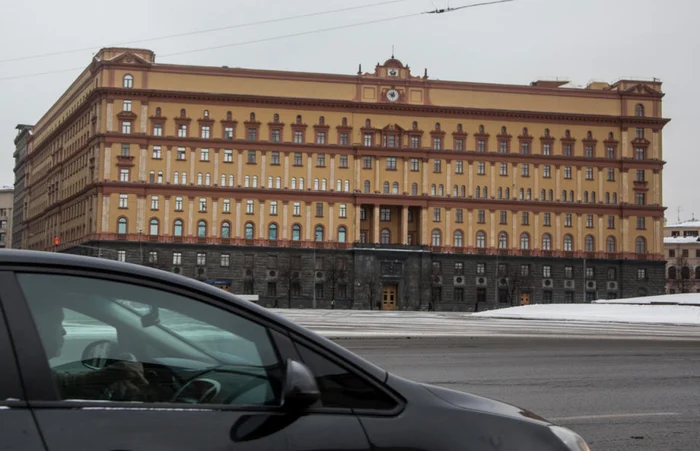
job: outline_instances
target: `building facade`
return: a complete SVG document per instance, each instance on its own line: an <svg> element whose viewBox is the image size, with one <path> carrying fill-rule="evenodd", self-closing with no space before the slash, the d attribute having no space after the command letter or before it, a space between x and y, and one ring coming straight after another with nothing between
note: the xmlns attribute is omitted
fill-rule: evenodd
<svg viewBox="0 0 700 451"><path fill-rule="evenodd" d="M670 294L681 293L700 292L700 221L693 219L692 220L664 226L664 245L667 258L666 293Z"/></svg>
<svg viewBox="0 0 700 451"><path fill-rule="evenodd" d="M365 73L337 75L157 64L151 50L111 48L102 50L53 107L37 122L29 142L23 248L85 253L147 264L216 283L238 293L258 294L265 305L326 306L334 299L340 307L469 310L533 302L582 302L594 299L664 293L662 178L662 94L660 81L624 80L572 89L561 82L541 81L522 86L440 81L413 74L408 66L393 58Z"/></svg>
<svg viewBox="0 0 700 451"><path fill-rule="evenodd" d="M24 229L25 191L26 179L28 175L25 169L27 157L29 152L30 140L33 126L22 124L16 126L18 133L15 139L15 151L13 155L15 162L14 170L15 176L13 216L13 227L11 240L13 248L21 248Z"/></svg>
<svg viewBox="0 0 700 451"><path fill-rule="evenodd" d="M13 189L9 187L0 187L0 248L8 248L12 247L13 215Z"/></svg>

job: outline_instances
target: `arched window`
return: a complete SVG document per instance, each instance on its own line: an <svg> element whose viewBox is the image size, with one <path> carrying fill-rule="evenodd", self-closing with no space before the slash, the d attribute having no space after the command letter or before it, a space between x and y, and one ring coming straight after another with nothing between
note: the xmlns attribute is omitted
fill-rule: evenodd
<svg viewBox="0 0 700 451"><path fill-rule="evenodd" d="M268 188L271 189L273 188L274 184L274 177L272 176L268 176Z"/></svg>
<svg viewBox="0 0 700 451"><path fill-rule="evenodd" d="M584 203L588 203L589 202L589 198L588 191L584 191L584 194L583 199Z"/></svg>
<svg viewBox="0 0 700 451"><path fill-rule="evenodd" d="M279 176L277 176L275 180L275 188L277 189L281 189L281 177Z"/></svg>
<svg viewBox="0 0 700 451"><path fill-rule="evenodd" d="M573 251L573 239L572 235L568 234L567 233L564 237L564 251L569 252Z"/></svg>
<svg viewBox="0 0 700 451"><path fill-rule="evenodd" d="M681 278L685 280L691 279L690 278L690 268L687 266L683 266L681 269Z"/></svg>
<svg viewBox="0 0 700 451"><path fill-rule="evenodd" d="M232 113L231 111L227 111L226 116L226 120L231 121L232 119Z"/></svg>
<svg viewBox="0 0 700 451"><path fill-rule="evenodd" d="M249 119L251 122L256 121L256 116L254 112L251 112L249 116Z"/></svg>
<svg viewBox="0 0 700 451"><path fill-rule="evenodd" d="M205 176L205 185L210 186L211 184L211 177L210 173L206 173Z"/></svg>
<svg viewBox="0 0 700 451"><path fill-rule="evenodd" d="M539 200L544 201L546 200L546 190L544 189L541 190L541 195Z"/></svg>
<svg viewBox="0 0 700 451"><path fill-rule="evenodd" d="M297 115L296 118L296 122L297 124L301 124L302 122L302 117L301 115Z"/></svg>
<svg viewBox="0 0 700 451"><path fill-rule="evenodd" d="M341 121L342 126L347 126L347 118L345 117L343 117Z"/></svg>
<svg viewBox="0 0 700 451"><path fill-rule="evenodd" d="M180 116L181 118L185 118L186 116L186 111L184 108L180 110Z"/></svg>
<svg viewBox="0 0 700 451"><path fill-rule="evenodd" d="M336 183L336 191L338 192L342 191L342 180L338 179Z"/></svg>
<svg viewBox="0 0 700 451"><path fill-rule="evenodd" d="M158 172L157 183L162 184L163 182L163 172L161 171Z"/></svg>
<svg viewBox="0 0 700 451"><path fill-rule="evenodd" d="M452 196L454 197L458 197L459 195L459 187L458 185L454 185L453 188Z"/></svg>
<svg viewBox="0 0 700 451"><path fill-rule="evenodd" d="M575 191L571 190L569 192L569 202L574 202L575 198L574 200L574 192Z"/></svg>
<svg viewBox="0 0 700 451"><path fill-rule="evenodd" d="M187 174L184 170L181 175L181 184L186 185L187 183Z"/></svg>
<svg viewBox="0 0 700 451"><path fill-rule="evenodd" d="M596 203L596 194L595 192L591 192L591 203Z"/></svg>
<svg viewBox="0 0 700 451"><path fill-rule="evenodd" d="M501 135L506 135L507 132L507 128L504 126L502 126L501 129Z"/></svg>
<svg viewBox="0 0 700 451"><path fill-rule="evenodd" d="M417 121L414 121L412 124L412 128L413 130L417 130L418 129L418 125Z"/></svg>
<svg viewBox="0 0 700 451"><path fill-rule="evenodd" d="M220 181L220 186L224 187L225 185L226 187L226 175L222 173Z"/></svg>
<svg viewBox="0 0 700 451"><path fill-rule="evenodd" d="M506 187L505 192L505 197L506 199L510 199L510 188Z"/></svg>
<svg viewBox="0 0 700 451"><path fill-rule="evenodd" d="M435 125L435 130L437 131L441 130L441 124L438 122L436 122Z"/></svg>
<svg viewBox="0 0 700 451"><path fill-rule="evenodd" d="M498 237L498 248L501 249L507 249L508 247L508 236L506 232L499 232Z"/></svg>
<svg viewBox="0 0 700 451"><path fill-rule="evenodd" d="M460 192L461 197L466 197L466 187L465 185L461 185L461 189Z"/></svg>
<svg viewBox="0 0 700 451"><path fill-rule="evenodd" d="M456 247L460 248L464 246L463 233L461 230L456 230L453 235L453 246Z"/></svg>
<svg viewBox="0 0 700 451"><path fill-rule="evenodd" d="M551 136L550 135L550 130L547 128L545 128L544 132L544 136L547 137Z"/></svg>
<svg viewBox="0 0 700 451"><path fill-rule="evenodd" d="M519 198L520 200L524 200L524 188L520 188L519 191Z"/></svg>
<svg viewBox="0 0 700 451"><path fill-rule="evenodd" d="M523 129L522 135L523 133L523 136L528 136L528 129L529 128L525 127Z"/></svg>
<svg viewBox="0 0 700 451"><path fill-rule="evenodd" d="M207 225L205 221L201 219L198 223L197 228L197 236L200 237L206 237L207 235Z"/></svg>
<svg viewBox="0 0 700 451"><path fill-rule="evenodd" d="M617 193L613 192L612 195L612 204L617 204Z"/></svg>
<svg viewBox="0 0 700 451"><path fill-rule="evenodd" d="M383 193L385 194L389 194L390 190L390 185L388 181L385 181L383 184Z"/></svg>
<svg viewBox="0 0 700 451"><path fill-rule="evenodd" d="M275 113L273 116L273 121L275 122L279 122L279 114Z"/></svg>
<svg viewBox="0 0 700 451"><path fill-rule="evenodd" d="M350 182L349 180L345 180L344 183L344 190L345 192L349 192L350 190Z"/></svg>
<svg viewBox="0 0 700 451"><path fill-rule="evenodd" d="M228 221L224 221L221 226L221 238L230 238L231 236L231 225Z"/></svg>
<svg viewBox="0 0 700 451"><path fill-rule="evenodd" d="M327 189L327 179L323 178L321 182L321 189L322 191L326 191Z"/></svg>
<svg viewBox="0 0 700 451"><path fill-rule="evenodd" d="M503 188L501 187L500 186L497 190L497 197L498 199L502 199L503 197Z"/></svg>
<svg viewBox="0 0 700 451"><path fill-rule="evenodd" d="M150 220L149 227L149 235L152 236L158 236L159 234L159 223L158 219L154 218Z"/></svg>
<svg viewBox="0 0 700 451"><path fill-rule="evenodd" d="M252 186L253 188L257 188L258 186L258 176L253 176L252 179Z"/></svg>
<svg viewBox="0 0 700 451"><path fill-rule="evenodd" d="M246 222L244 227L245 233L244 237L249 240L254 238L255 234L254 233L254 224L251 222Z"/></svg>
<svg viewBox="0 0 700 451"><path fill-rule="evenodd" d="M278 228L277 224L273 223L270 223L268 227L268 239L271 240L277 240L278 238Z"/></svg>
<svg viewBox="0 0 700 451"><path fill-rule="evenodd" d="M440 184L438 187L438 195L440 196L444 196L444 188L443 184Z"/></svg>
<svg viewBox="0 0 700 451"><path fill-rule="evenodd" d="M157 107L155 111L155 115L156 117L160 117L162 113L162 111L160 107Z"/></svg>
<svg viewBox="0 0 700 451"><path fill-rule="evenodd" d="M486 186L483 187L483 191L482 193L484 198L488 198L488 187Z"/></svg>
<svg viewBox="0 0 700 451"><path fill-rule="evenodd" d="M179 219L176 219L173 224L173 235L179 237L183 236L183 221Z"/></svg>
<svg viewBox="0 0 700 451"><path fill-rule="evenodd" d="M149 174L149 183L155 183L155 171L150 171Z"/></svg>
<svg viewBox="0 0 700 451"><path fill-rule="evenodd" d="M529 250L530 248L530 238L529 234L525 233L522 233L520 237L520 249L523 250Z"/></svg>
<svg viewBox="0 0 700 451"><path fill-rule="evenodd" d="M476 189L475 197L478 198L482 197L481 196L481 190L480 186L477 186Z"/></svg>
<svg viewBox="0 0 700 451"><path fill-rule="evenodd" d="M370 181L369 180L365 180L364 183L364 193L370 193L371 189Z"/></svg>
<svg viewBox="0 0 700 451"><path fill-rule="evenodd" d="M482 231L478 231L476 235L476 247L480 249L482 249L486 247L486 233Z"/></svg>
<svg viewBox="0 0 700 451"><path fill-rule="evenodd" d="M292 227L292 240L295 241L299 241L301 238L301 226L298 224L294 224Z"/></svg>
<svg viewBox="0 0 700 451"><path fill-rule="evenodd" d="M644 106L641 104L637 104L635 108L635 116L639 117L643 117L645 115L644 110Z"/></svg>
<svg viewBox="0 0 700 451"><path fill-rule="evenodd" d="M532 198L532 192L531 188L528 188L526 192L526 200L531 200Z"/></svg>
<svg viewBox="0 0 700 451"><path fill-rule="evenodd" d="M292 177L291 182L291 189L296 189L296 178L294 177Z"/></svg>
<svg viewBox="0 0 700 451"><path fill-rule="evenodd" d="M338 229L338 242L343 243L345 243L347 239L347 231L346 227L342 226L341 225Z"/></svg>
<svg viewBox="0 0 700 451"><path fill-rule="evenodd" d="M593 139L593 136L591 131L589 131L591 130L587 131L586 138L589 140Z"/></svg>
<svg viewBox="0 0 700 451"><path fill-rule="evenodd" d="M548 192L548 199L549 201L553 201L553 191L551 188Z"/></svg>
<svg viewBox="0 0 700 451"><path fill-rule="evenodd" d="M133 88L133 81L134 79L132 75L128 74L123 77L123 87L126 88Z"/></svg>
<svg viewBox="0 0 700 451"><path fill-rule="evenodd" d="M479 125L478 129L480 134L484 134L485 130L484 126L483 125Z"/></svg>
<svg viewBox="0 0 700 451"><path fill-rule="evenodd" d="M399 192L399 186L398 182L393 182L392 187L392 194L398 194Z"/></svg>
<svg viewBox="0 0 700 451"><path fill-rule="evenodd" d="M369 128L371 127L371 123L370 119L366 119L365 123L365 127Z"/></svg>
<svg viewBox="0 0 700 451"><path fill-rule="evenodd" d="M585 238L585 251L588 252L595 252L595 241L593 236L589 235L588 234Z"/></svg>
<svg viewBox="0 0 700 451"><path fill-rule="evenodd" d="M209 110L206 110L206 108L203 112L203 117L208 118L209 116Z"/></svg>
<svg viewBox="0 0 700 451"><path fill-rule="evenodd" d="M173 183L175 184L179 184L179 174L176 170L173 175Z"/></svg>
<svg viewBox="0 0 700 451"><path fill-rule="evenodd" d="M198 173L197 176L197 185L202 185L203 181L203 175L202 173Z"/></svg>
<svg viewBox="0 0 700 451"><path fill-rule="evenodd" d="M413 182L411 188L411 195L415 196L418 195L418 184L415 182Z"/></svg>
<svg viewBox="0 0 700 451"><path fill-rule="evenodd" d="M542 237L542 249L546 251L548 251L552 250L552 237L549 233L545 233Z"/></svg>
<svg viewBox="0 0 700 451"><path fill-rule="evenodd" d="M678 279L677 278L677 269L675 266L671 266L668 270L668 278L672 280Z"/></svg>
<svg viewBox="0 0 700 451"><path fill-rule="evenodd" d="M390 244L391 242L391 234L389 229L385 228L381 230L380 235L380 243L383 244Z"/></svg>
<svg viewBox="0 0 700 451"><path fill-rule="evenodd" d="M314 180L314 190L317 191L319 190L319 180L320 179L316 178Z"/></svg>
<svg viewBox="0 0 700 451"><path fill-rule="evenodd" d="M562 202L567 202L567 192L566 190L562 190Z"/></svg>
<svg viewBox="0 0 700 451"><path fill-rule="evenodd" d="M128 222L127 218L123 217L118 218L118 222L117 233L120 234L127 234L128 230Z"/></svg>
<svg viewBox="0 0 700 451"><path fill-rule="evenodd" d="M315 234L314 238L316 242L320 242L324 241L324 231L323 226L319 225L318 224L315 228Z"/></svg>
<svg viewBox="0 0 700 451"><path fill-rule="evenodd" d="M441 246L441 231L438 229L434 229L432 232L432 245L435 246Z"/></svg>
<svg viewBox="0 0 700 451"><path fill-rule="evenodd" d="M646 243L646 239L643 237L637 237L636 241L635 242L635 250L637 254L644 254L647 252Z"/></svg>
<svg viewBox="0 0 700 451"><path fill-rule="evenodd" d="M435 183L434 185L433 183L431 186L430 194L431 196L435 196L437 192Z"/></svg>
<svg viewBox="0 0 700 451"><path fill-rule="evenodd" d="M320 116L319 119L319 125L323 125L325 124L325 120L324 116Z"/></svg>
<svg viewBox="0 0 700 451"><path fill-rule="evenodd" d="M302 177L300 177L298 181L299 186L299 190L304 190L304 178Z"/></svg>
<svg viewBox="0 0 700 451"><path fill-rule="evenodd" d="M614 237L610 236L607 238L606 245L606 251L609 253L615 253L616 251L616 241Z"/></svg>

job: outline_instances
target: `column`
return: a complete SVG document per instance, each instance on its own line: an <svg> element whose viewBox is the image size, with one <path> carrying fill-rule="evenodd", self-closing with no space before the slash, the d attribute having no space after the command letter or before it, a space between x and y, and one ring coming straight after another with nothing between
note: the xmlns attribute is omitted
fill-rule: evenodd
<svg viewBox="0 0 700 451"><path fill-rule="evenodd" d="M327 232L326 237L327 241L334 241L334 235L335 237L334 230L335 232L334 223L334 205L333 203L329 203L329 223Z"/></svg>
<svg viewBox="0 0 700 451"><path fill-rule="evenodd" d="M539 174L539 164L535 164L534 167L534 188L533 199L538 199L543 200L545 199L540 199Z"/></svg>
<svg viewBox="0 0 700 451"><path fill-rule="evenodd" d="M190 159L189 157L190 164L190 168L191 180L196 183L195 166L196 152L196 148L194 147L190 147Z"/></svg>
<svg viewBox="0 0 700 451"><path fill-rule="evenodd" d="M360 242L361 226L361 213L360 211L362 207L361 205L354 205L353 210L355 218L355 231L354 235L355 237L354 241L356 242Z"/></svg>
<svg viewBox="0 0 700 451"><path fill-rule="evenodd" d="M582 201L582 168L578 167L579 166L574 166L573 169L575 169L576 173L576 184L577 182L576 189L576 200L580 202Z"/></svg>
<svg viewBox="0 0 700 451"><path fill-rule="evenodd" d="M163 234L166 235L170 235L170 197L169 195L164 197L164 215Z"/></svg>
<svg viewBox="0 0 700 451"><path fill-rule="evenodd" d="M313 154L311 152L307 153L307 185L305 186L313 188L312 170L313 158L312 159Z"/></svg>
<svg viewBox="0 0 700 451"><path fill-rule="evenodd" d="M411 192L408 181L408 163L409 165L408 158L403 157L403 187L402 192L411 193Z"/></svg>
<svg viewBox="0 0 700 451"><path fill-rule="evenodd" d="M261 151L261 185L259 186L263 186L267 187L266 172L266 160L267 152L265 151Z"/></svg>
<svg viewBox="0 0 700 451"><path fill-rule="evenodd" d="M192 236L193 234L193 225L194 217L193 219L194 207L194 198L192 197L188 197L188 207L187 232L187 236Z"/></svg>
<svg viewBox="0 0 700 451"><path fill-rule="evenodd" d="M465 238L465 246L471 247L475 246L475 237L473 227L474 221L473 217L475 212L471 209L468 210L467 234Z"/></svg>
<svg viewBox="0 0 700 451"><path fill-rule="evenodd" d="M630 203L629 194L629 170L624 168L621 172L622 182L622 188L619 197L619 202L624 203Z"/></svg>
<svg viewBox="0 0 700 451"><path fill-rule="evenodd" d="M354 155L353 157L353 162L355 169L355 188L359 191L363 192L364 189L362 180L361 179L361 158L354 158Z"/></svg>
<svg viewBox="0 0 700 451"><path fill-rule="evenodd" d="M289 189L289 168L290 170L289 161L289 154L285 152L284 159L284 180L283 185L284 189Z"/></svg>
<svg viewBox="0 0 700 451"><path fill-rule="evenodd" d="M559 165L555 165L555 187L554 200L559 199L560 201L564 200L560 197L561 193L561 181L560 183L561 175L561 170Z"/></svg>
<svg viewBox="0 0 700 451"><path fill-rule="evenodd" d="M306 206L306 217L305 234L305 238L307 241L311 240L311 203L309 202L305 202Z"/></svg>
<svg viewBox="0 0 700 451"><path fill-rule="evenodd" d="M496 229L495 224L496 226L495 211L493 210L489 210L489 223L490 227L489 232L489 241L488 246L492 248L496 247L497 242L496 239Z"/></svg>
<svg viewBox="0 0 700 451"><path fill-rule="evenodd" d="M374 157L375 166L374 168L375 172L375 178L374 182L375 190L381 192L382 189L380 183L380 157L376 157L375 159Z"/></svg>
<svg viewBox="0 0 700 451"><path fill-rule="evenodd" d="M137 198L137 230L140 230L145 233L146 232L145 223L145 197L139 195Z"/></svg>
<svg viewBox="0 0 700 451"><path fill-rule="evenodd" d="M235 237L237 238L241 238L241 203L240 199L236 199L235 204L235 233L236 233Z"/></svg>
<svg viewBox="0 0 700 451"><path fill-rule="evenodd" d="M531 239L531 249L541 249L540 223L540 212L533 212L534 218L534 235Z"/></svg>
<svg viewBox="0 0 700 451"><path fill-rule="evenodd" d="M622 146L621 149L621 153L619 157L617 157L621 159L624 158L634 157L634 156L630 154L629 149L628 130L624 128L621 134L621 142Z"/></svg>
<svg viewBox="0 0 700 451"><path fill-rule="evenodd" d="M446 179L446 190L445 194L447 195L451 195L452 193L452 167L451 160L446 160L446 172L447 170Z"/></svg>
<svg viewBox="0 0 700 451"><path fill-rule="evenodd" d="M650 192L653 192L653 203L661 205L662 194L663 188L661 181L661 173L657 170L653 170L652 179L653 184L651 187Z"/></svg>
<svg viewBox="0 0 700 451"><path fill-rule="evenodd" d="M474 190L473 181L474 175L473 162L469 160L468 167L468 179L467 196L474 196ZM470 220L470 224L471 226L471 222Z"/></svg>
<svg viewBox="0 0 700 451"><path fill-rule="evenodd" d="M104 159L104 179L106 180L110 180L111 178L111 169L112 165L111 156L111 146L109 147L105 146Z"/></svg>
<svg viewBox="0 0 700 451"><path fill-rule="evenodd" d="M512 219L512 232L511 230L512 237L509 242L510 248L515 249L520 249L520 239L518 231L518 211L511 211Z"/></svg>
<svg viewBox="0 0 700 451"><path fill-rule="evenodd" d="M147 149L145 148L140 148L139 163L139 180L142 181L146 181L147 158Z"/></svg>
<svg viewBox="0 0 700 451"><path fill-rule="evenodd" d="M584 243L584 237L585 233L583 231L582 223L583 219L583 215L579 214L576 214L577 218L577 229L574 235L577 241L576 247L577 245L577 250L585 250Z"/></svg>
<svg viewBox="0 0 700 451"><path fill-rule="evenodd" d="M240 186L244 186L243 182L242 167L243 163L242 150L238 150L237 153L237 172L236 176L237 184Z"/></svg>
<svg viewBox="0 0 700 451"><path fill-rule="evenodd" d="M629 229L629 217L625 217L620 221L622 222L620 231L621 233L621 243L622 245L620 251L623 252L635 252L634 242L630 238L630 234L628 233Z"/></svg>
<svg viewBox="0 0 700 451"><path fill-rule="evenodd" d="M113 110L113 101L108 99L106 109L106 131L109 132L114 131L113 124L114 117Z"/></svg>
<svg viewBox="0 0 700 451"><path fill-rule="evenodd" d="M598 245L597 247L599 252L607 252L606 238L604 234L604 215L598 215Z"/></svg>
<svg viewBox="0 0 700 451"><path fill-rule="evenodd" d="M266 205L264 200L260 200L259 203L259 223L258 227L259 231L258 236L266 240L267 236L265 232L265 226L264 222L265 216L265 209Z"/></svg>
<svg viewBox="0 0 700 451"><path fill-rule="evenodd" d="M373 220L372 229L373 243L379 243L379 232L380 212L381 206L374 203L373 208Z"/></svg>
<svg viewBox="0 0 700 451"><path fill-rule="evenodd" d="M561 221L561 217L560 213L555 213L555 233L553 246L553 250L562 250L562 244Z"/></svg>
<svg viewBox="0 0 700 451"><path fill-rule="evenodd" d="M168 184L172 181L171 176L171 146L167 146L166 157L166 167L165 172L166 170L165 179Z"/></svg>
<svg viewBox="0 0 700 451"><path fill-rule="evenodd" d="M401 239L400 243L404 245L408 244L408 213L409 207L405 205L402 207L401 220Z"/></svg>
<svg viewBox="0 0 700 451"><path fill-rule="evenodd" d="M605 175L603 169L604 168L598 168L597 172L598 182L598 192L596 196L596 202L604 203L604 193L603 180Z"/></svg>
<svg viewBox="0 0 700 451"><path fill-rule="evenodd" d="M330 185L328 188L329 190L333 190L337 188L335 178L335 155L330 154L330 177L329 181ZM342 191L342 180L341 182L341 190L338 191Z"/></svg>
<svg viewBox="0 0 700 451"><path fill-rule="evenodd" d="M445 219L446 221L445 225L445 229L444 246L452 246L452 233L451 212L451 208L445 208ZM449 168L449 162L448 165ZM449 174L448 177L449 180Z"/></svg>
<svg viewBox="0 0 700 451"><path fill-rule="evenodd" d="M220 149L216 148L212 150L214 150L214 169L212 185L216 185L220 183L219 176L219 155Z"/></svg>
<svg viewBox="0 0 700 451"><path fill-rule="evenodd" d="M140 119L141 119L139 130L139 132L148 134L147 131L148 109L148 103L144 102L141 105L141 115Z"/></svg>
<svg viewBox="0 0 700 451"><path fill-rule="evenodd" d="M287 240L288 238L288 201L283 201L282 212L282 231L281 235L283 240ZM287 176L285 174L285 181ZM288 161L288 156L287 159Z"/></svg>
<svg viewBox="0 0 700 451"><path fill-rule="evenodd" d="M101 228L100 232L105 233L110 232L109 228L110 208L110 195L103 195L102 216L102 221Z"/></svg>
<svg viewBox="0 0 700 451"><path fill-rule="evenodd" d="M426 245L430 244L429 238L428 225L428 207L421 207L421 240L420 245Z"/></svg>

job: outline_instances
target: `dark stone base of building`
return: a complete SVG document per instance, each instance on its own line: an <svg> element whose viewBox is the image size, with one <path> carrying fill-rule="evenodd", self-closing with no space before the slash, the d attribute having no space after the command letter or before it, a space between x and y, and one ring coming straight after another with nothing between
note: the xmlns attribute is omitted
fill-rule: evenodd
<svg viewBox="0 0 700 451"><path fill-rule="evenodd" d="M254 294L259 296L259 304L266 307L299 308L374 309L460 311L478 311L518 305L540 303L580 303L600 299L623 298L665 294L665 261L578 259L470 254L445 254L432 252L420 246L357 245L351 249L253 247L191 244L110 241L89 243L68 249L64 252L111 259L124 258L127 262L148 265L220 286L236 294Z"/></svg>

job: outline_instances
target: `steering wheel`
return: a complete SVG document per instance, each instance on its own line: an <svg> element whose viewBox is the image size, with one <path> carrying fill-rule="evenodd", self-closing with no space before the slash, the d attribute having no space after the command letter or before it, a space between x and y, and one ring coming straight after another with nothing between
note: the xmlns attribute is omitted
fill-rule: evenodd
<svg viewBox="0 0 700 451"><path fill-rule="evenodd" d="M124 382L118 381L103 389L101 396L99 398L100 400L121 401L129 401L127 394L128 387ZM125 352L120 354L116 358L117 361L125 361L138 362L138 360L133 353Z"/></svg>

